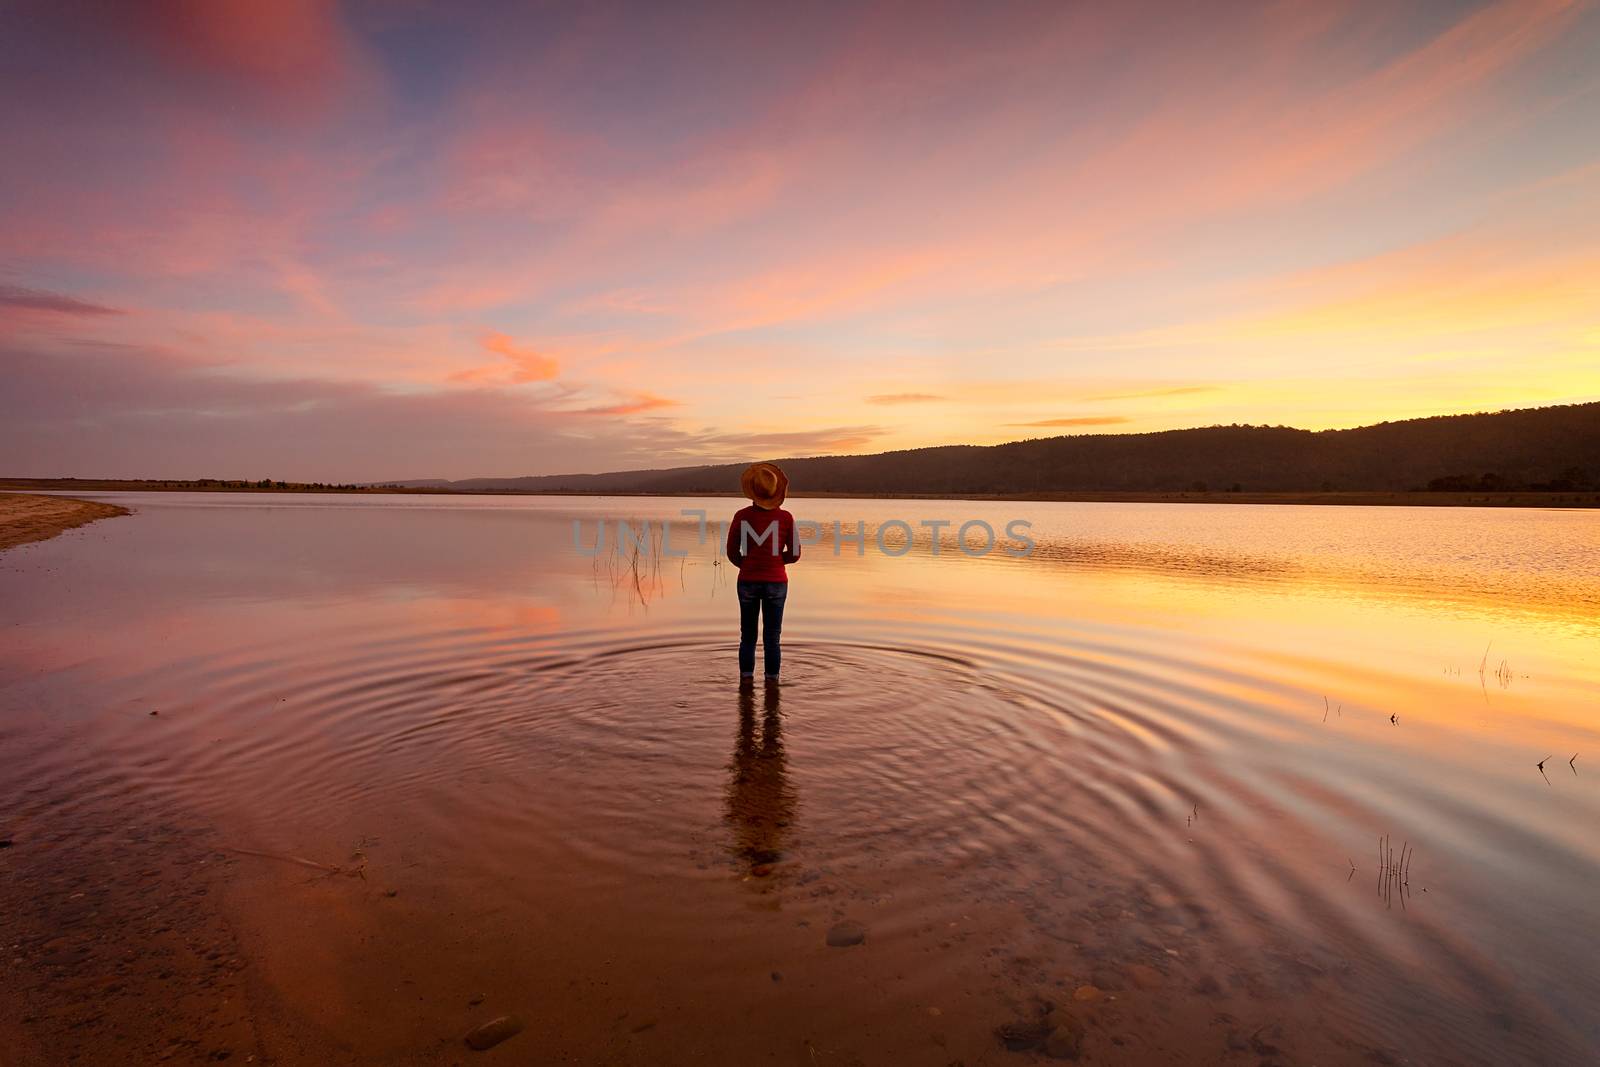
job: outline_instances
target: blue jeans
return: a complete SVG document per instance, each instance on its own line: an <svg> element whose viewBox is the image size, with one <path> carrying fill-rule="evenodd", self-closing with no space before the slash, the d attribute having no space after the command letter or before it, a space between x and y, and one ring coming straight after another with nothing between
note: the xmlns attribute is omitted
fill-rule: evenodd
<svg viewBox="0 0 1600 1067"><path fill-rule="evenodd" d="M736 585L740 609L740 640L738 654L739 668L742 675L753 675L755 667L755 649L758 619L764 616L762 623L765 675L770 678L778 677L781 664L780 642L783 612L787 594L787 583L781 582L739 580Z"/></svg>

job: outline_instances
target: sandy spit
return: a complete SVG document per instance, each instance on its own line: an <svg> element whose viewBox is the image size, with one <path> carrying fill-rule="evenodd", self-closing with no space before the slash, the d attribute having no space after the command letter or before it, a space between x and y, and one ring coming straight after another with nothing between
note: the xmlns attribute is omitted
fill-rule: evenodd
<svg viewBox="0 0 1600 1067"><path fill-rule="evenodd" d="M69 498L15 494L0 494L0 551L30 542L44 540L70 529L101 519L130 514L128 509L115 505Z"/></svg>

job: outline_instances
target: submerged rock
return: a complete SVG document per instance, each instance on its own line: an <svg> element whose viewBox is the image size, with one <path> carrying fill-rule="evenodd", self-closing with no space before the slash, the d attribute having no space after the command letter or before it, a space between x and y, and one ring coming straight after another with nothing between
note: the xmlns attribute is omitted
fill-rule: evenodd
<svg viewBox="0 0 1600 1067"><path fill-rule="evenodd" d="M866 939L866 929L862 924L849 920L845 920L831 927L826 934L826 944L831 947L848 947L863 944Z"/></svg>
<svg viewBox="0 0 1600 1067"><path fill-rule="evenodd" d="M1053 1022L1037 1020L1025 1020L1001 1024L994 1032L1006 1049L1010 1051L1028 1051L1043 1048L1053 1031Z"/></svg>
<svg viewBox="0 0 1600 1067"><path fill-rule="evenodd" d="M1106 992L1119 992L1126 988L1125 983L1119 973L1108 968L1100 968L1095 970L1091 977L1092 984Z"/></svg>
<svg viewBox="0 0 1600 1067"><path fill-rule="evenodd" d="M513 1014L496 1018L481 1025L467 1034L464 1039L467 1045L475 1050L482 1051L491 1048L521 1032L525 1027L521 1019Z"/></svg>
<svg viewBox="0 0 1600 1067"><path fill-rule="evenodd" d="M1136 987L1142 990L1152 990L1160 988L1164 981L1163 974L1154 968L1143 964L1131 964L1126 967L1127 975Z"/></svg>
<svg viewBox="0 0 1600 1067"><path fill-rule="evenodd" d="M1050 1021L1055 1025L1044 1040L1043 1049L1048 1057L1060 1060L1077 1060L1082 1052L1083 1030L1080 1024L1070 1016L1059 1012L1053 1013Z"/></svg>

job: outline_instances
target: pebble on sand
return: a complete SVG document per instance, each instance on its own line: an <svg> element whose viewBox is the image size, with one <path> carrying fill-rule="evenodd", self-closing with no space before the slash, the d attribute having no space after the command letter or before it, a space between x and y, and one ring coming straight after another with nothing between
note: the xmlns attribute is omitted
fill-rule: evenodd
<svg viewBox="0 0 1600 1067"><path fill-rule="evenodd" d="M846 920L831 926L826 935L826 944L831 947L848 947L863 944L866 939L866 928L858 922Z"/></svg>
<svg viewBox="0 0 1600 1067"><path fill-rule="evenodd" d="M1147 898L1152 907L1165 910L1177 907L1179 902L1171 893L1159 887L1152 886L1146 891Z"/></svg>
<svg viewBox="0 0 1600 1067"><path fill-rule="evenodd" d="M481 1025L467 1034L464 1040L469 1047L478 1051L487 1050L521 1032L524 1028L524 1022L514 1014L495 1018Z"/></svg>
<svg viewBox="0 0 1600 1067"><path fill-rule="evenodd" d="M1076 1060L1081 1056L1084 1031L1080 1022L1065 1012L1052 1009L1044 1019L1012 1022L996 1028L995 1033L1007 1050L1015 1052L1042 1052L1051 1059L1064 1060Z"/></svg>
<svg viewBox="0 0 1600 1067"><path fill-rule="evenodd" d="M1126 967L1127 975L1136 987L1142 990L1152 990L1160 988L1164 981L1162 974L1154 968L1143 964L1131 964Z"/></svg>

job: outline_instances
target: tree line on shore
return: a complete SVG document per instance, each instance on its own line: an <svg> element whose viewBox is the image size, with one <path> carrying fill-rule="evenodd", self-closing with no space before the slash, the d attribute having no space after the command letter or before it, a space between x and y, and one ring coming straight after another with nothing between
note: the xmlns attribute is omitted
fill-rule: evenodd
<svg viewBox="0 0 1600 1067"><path fill-rule="evenodd" d="M1281 426L1228 425L1138 434L1088 434L1032 439L991 446L948 445L855 456L779 458L798 493L889 496L1047 496L1089 493L1134 494L1433 492L1437 493L1600 492L1600 404L1594 403L1404 420L1350 429L1312 431ZM603 473L374 483L295 482L271 479L127 479L27 478L0 479L0 488L74 490L170 490L329 493L372 492L501 492L696 495L732 492L738 486L742 463Z"/></svg>
<svg viewBox="0 0 1600 1067"><path fill-rule="evenodd" d="M85 491L132 490L334 493L374 492L443 492L447 490L403 486L397 483L348 483L298 482L269 479L233 479L211 478L181 479L103 479L68 478L0 478L0 489L29 490L72 490Z"/></svg>
<svg viewBox="0 0 1600 1067"><path fill-rule="evenodd" d="M779 459L798 491L813 493L939 495L1224 492L1584 491L1600 487L1600 402L1397 421L1350 429L1312 431L1280 426L1227 425L1139 434L1091 434L1033 439L992 446L938 446L870 455ZM723 492L737 486L742 463L653 470L410 483L467 491L586 492L690 494Z"/></svg>

